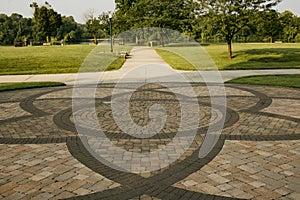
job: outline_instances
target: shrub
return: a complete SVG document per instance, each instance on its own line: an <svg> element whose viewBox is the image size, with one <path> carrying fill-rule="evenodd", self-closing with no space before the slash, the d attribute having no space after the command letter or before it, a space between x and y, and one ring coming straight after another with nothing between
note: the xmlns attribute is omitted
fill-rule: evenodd
<svg viewBox="0 0 300 200"><path fill-rule="evenodd" d="M44 44L41 42L37 42L36 41L32 42L32 45L35 46L42 46Z"/></svg>
<svg viewBox="0 0 300 200"><path fill-rule="evenodd" d="M14 45L16 47L22 47L23 45L23 43L21 42L15 42Z"/></svg>
<svg viewBox="0 0 300 200"><path fill-rule="evenodd" d="M61 45L61 42L57 41L53 41L52 44L53 45Z"/></svg>

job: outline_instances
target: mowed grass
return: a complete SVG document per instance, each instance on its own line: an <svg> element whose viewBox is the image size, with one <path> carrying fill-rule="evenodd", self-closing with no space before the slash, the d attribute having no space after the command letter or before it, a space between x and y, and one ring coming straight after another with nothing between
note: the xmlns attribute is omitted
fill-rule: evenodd
<svg viewBox="0 0 300 200"><path fill-rule="evenodd" d="M77 73L79 69L82 72L93 72L117 69L121 67L124 61L124 59L109 53L110 49L109 45L66 45L64 46L38 46L17 48L15 47L0 47L0 74L4 75L19 74L45 74L68 73ZM84 63L89 63L87 59L91 58L90 53L92 52L95 54L91 57L99 62L91 67L84 67L84 69L80 69ZM114 52L125 51L130 52L131 47L125 46L114 46ZM102 65L104 62L105 66Z"/></svg>
<svg viewBox="0 0 300 200"><path fill-rule="evenodd" d="M163 58L166 63L167 63L173 68L177 70L197 70L197 68L187 60L188 59L183 57L185 56L180 56L180 55L172 51L172 49L170 49L156 48L156 52Z"/></svg>
<svg viewBox="0 0 300 200"><path fill-rule="evenodd" d="M223 44L209 44L202 47L193 46L189 47L160 47L156 49L160 56L175 69L182 70L240 70L263 69L291 69L300 68L300 44L276 44L258 43L256 44L233 44L233 54L234 58L230 61L227 57L227 45ZM18 48L12 47L0 47L0 74L4 75L17 74L44 74L67 73L88 72L108 71L119 69L126 60L110 53L110 49L109 45L66 45L64 46L49 46L27 47ZM114 46L114 52L125 51L129 53L132 47L128 46Z"/></svg>
<svg viewBox="0 0 300 200"><path fill-rule="evenodd" d="M28 82L24 83L0 83L0 92L7 91L15 90L26 89L33 88L50 87L61 86L65 86L65 84L60 82Z"/></svg>
<svg viewBox="0 0 300 200"><path fill-rule="evenodd" d="M190 46L192 47L163 47L157 48L157 51L163 59L173 67L173 68L181 70L210 70L214 69L225 70L242 70L265 69L300 69L300 44L279 44L257 43L239 43L237 44L233 44L233 54L234 58L230 60L227 57L227 45L223 44L211 44L200 47ZM184 61L180 61L180 57L182 57ZM190 64L186 64L187 61Z"/></svg>
<svg viewBox="0 0 300 200"><path fill-rule="evenodd" d="M289 87L300 88L300 74L295 74L291 75L268 75L254 76L242 77L231 80L226 82L226 83L239 84L248 84L259 85L276 86Z"/></svg>

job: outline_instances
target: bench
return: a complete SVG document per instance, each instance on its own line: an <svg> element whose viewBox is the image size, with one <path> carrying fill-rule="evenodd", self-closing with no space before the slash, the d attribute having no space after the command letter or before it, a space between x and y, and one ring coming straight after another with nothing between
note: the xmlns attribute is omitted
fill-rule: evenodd
<svg viewBox="0 0 300 200"><path fill-rule="evenodd" d="M129 56L130 55L126 52L119 52L118 54L119 56L125 58L126 60Z"/></svg>

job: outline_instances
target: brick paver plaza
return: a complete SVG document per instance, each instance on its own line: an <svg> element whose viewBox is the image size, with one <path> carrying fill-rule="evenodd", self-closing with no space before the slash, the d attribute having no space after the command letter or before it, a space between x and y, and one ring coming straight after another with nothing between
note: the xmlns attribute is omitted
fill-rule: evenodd
<svg viewBox="0 0 300 200"><path fill-rule="evenodd" d="M198 133L189 149L175 162L158 171L137 174L119 171L105 165L92 156L78 136L74 123L72 113L72 86L34 89L5 92L0 93L0 198L9 199L171 199L300 199L300 90L287 88L259 86L237 85L226 85L227 105L226 114L214 109L211 113L210 96L206 84L193 82L192 86L198 98L200 123L198 129ZM174 135L178 130L180 121L180 107L175 95L167 88L157 84L146 84L133 94L130 101L130 110L133 120L140 125L147 125L149 118L147 111L152 104L159 103L164 107L168 115L163 129L156 135L150 138L142 139L129 136L120 129L113 119L109 102L116 83L104 83L97 86L96 97L96 109L98 119L106 136L116 145L130 152L152 152L171 142ZM203 159L198 158L199 149L204 137L213 114L213 123L217 123L222 117L226 117L222 134L213 150ZM89 104L78 110L78 115L89 120ZM169 86L176 88L184 87L180 82ZM124 88L131 87L134 83L124 84Z"/></svg>

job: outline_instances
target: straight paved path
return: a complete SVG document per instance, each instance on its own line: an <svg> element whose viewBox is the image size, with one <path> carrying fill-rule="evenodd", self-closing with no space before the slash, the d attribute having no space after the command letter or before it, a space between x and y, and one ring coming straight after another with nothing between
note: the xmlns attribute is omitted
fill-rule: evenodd
<svg viewBox="0 0 300 200"><path fill-rule="evenodd" d="M134 47L131 52L132 58L128 59L120 70L116 71L108 72L86 73L85 72L86 76L79 76L84 79L79 81L84 82L89 82L89 75L97 75L101 76L101 82L115 83L124 75L138 67L147 65L149 66L134 72L127 78L131 81L143 80L150 79L154 79L168 81L178 81L176 77L172 76L168 76L167 72L162 74L161 71L155 70L151 70L149 63L165 67L166 70L171 69L169 65L165 63L161 57L156 53L154 49L147 47ZM41 82L50 81L63 82L69 85L73 85L75 82L78 75L77 73L72 73L70 74L53 74L31 75L8 75L0 76L0 83L15 82L36 82L43 81ZM275 69L273 70L241 70L219 71L220 74L225 82L234 78L245 76L256 75L288 74L300 74L300 69ZM203 82L203 79L199 76L199 72L204 75L208 75L215 74L215 71L200 71L196 72L186 71L180 71L176 70L176 74L177 73L183 74L190 82Z"/></svg>

